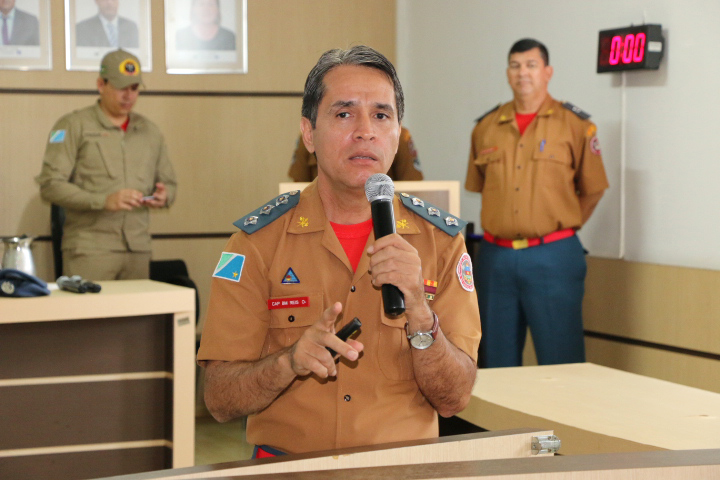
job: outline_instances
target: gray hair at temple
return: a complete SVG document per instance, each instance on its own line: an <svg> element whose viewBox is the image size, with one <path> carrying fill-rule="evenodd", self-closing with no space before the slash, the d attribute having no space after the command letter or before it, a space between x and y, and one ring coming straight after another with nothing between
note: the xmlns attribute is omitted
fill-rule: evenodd
<svg viewBox="0 0 720 480"><path fill-rule="evenodd" d="M324 76L334 68L343 65L363 66L379 70L387 75L388 79L393 83L399 124L402 120L404 113L404 94L394 66L385 56L368 46L358 45L347 50L337 49L329 50L324 53L310 72L306 80L304 91L301 115L309 119L313 129L315 129L319 105L325 93Z"/></svg>

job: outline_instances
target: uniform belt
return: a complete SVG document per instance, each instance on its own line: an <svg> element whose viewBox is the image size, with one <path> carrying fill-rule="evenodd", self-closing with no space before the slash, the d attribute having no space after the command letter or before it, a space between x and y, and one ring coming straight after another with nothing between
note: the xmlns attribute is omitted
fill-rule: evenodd
<svg viewBox="0 0 720 480"><path fill-rule="evenodd" d="M499 246L508 248L512 248L517 250L540 245L568 238L575 234L575 230L571 228L559 230L541 237L518 239L514 240L498 238L487 232L484 232L483 236L484 240Z"/></svg>

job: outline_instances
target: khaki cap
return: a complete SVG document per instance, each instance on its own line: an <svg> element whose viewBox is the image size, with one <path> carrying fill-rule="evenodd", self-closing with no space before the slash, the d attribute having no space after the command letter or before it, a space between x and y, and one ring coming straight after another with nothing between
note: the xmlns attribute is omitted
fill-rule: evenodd
<svg viewBox="0 0 720 480"><path fill-rule="evenodd" d="M100 77L107 80L113 87L120 89L136 84L143 85L141 74L141 70L140 63L137 57L130 53L120 49L109 53L102 59L100 69Z"/></svg>

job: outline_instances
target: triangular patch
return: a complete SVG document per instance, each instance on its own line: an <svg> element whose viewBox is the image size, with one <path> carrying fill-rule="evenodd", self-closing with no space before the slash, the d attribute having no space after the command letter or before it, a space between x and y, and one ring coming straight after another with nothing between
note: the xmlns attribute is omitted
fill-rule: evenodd
<svg viewBox="0 0 720 480"><path fill-rule="evenodd" d="M284 277L281 283L284 284L299 284L300 282L292 268L289 268L284 276Z"/></svg>

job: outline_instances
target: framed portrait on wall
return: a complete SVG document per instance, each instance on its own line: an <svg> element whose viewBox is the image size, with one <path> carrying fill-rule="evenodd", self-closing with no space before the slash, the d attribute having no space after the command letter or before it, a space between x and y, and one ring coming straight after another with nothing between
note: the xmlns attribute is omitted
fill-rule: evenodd
<svg viewBox="0 0 720 480"><path fill-rule="evenodd" d="M144 71L152 71L151 47L152 43L150 19L150 0L65 0L65 20L66 64L67 70L76 70L93 71L98 69L102 57L108 52L121 48L137 56Z"/></svg>
<svg viewBox="0 0 720 480"><path fill-rule="evenodd" d="M165 0L166 73L179 74L247 73L247 0Z"/></svg>
<svg viewBox="0 0 720 480"><path fill-rule="evenodd" d="M52 69L49 0L0 0L0 68L5 69L28 70L48 70Z"/></svg>

